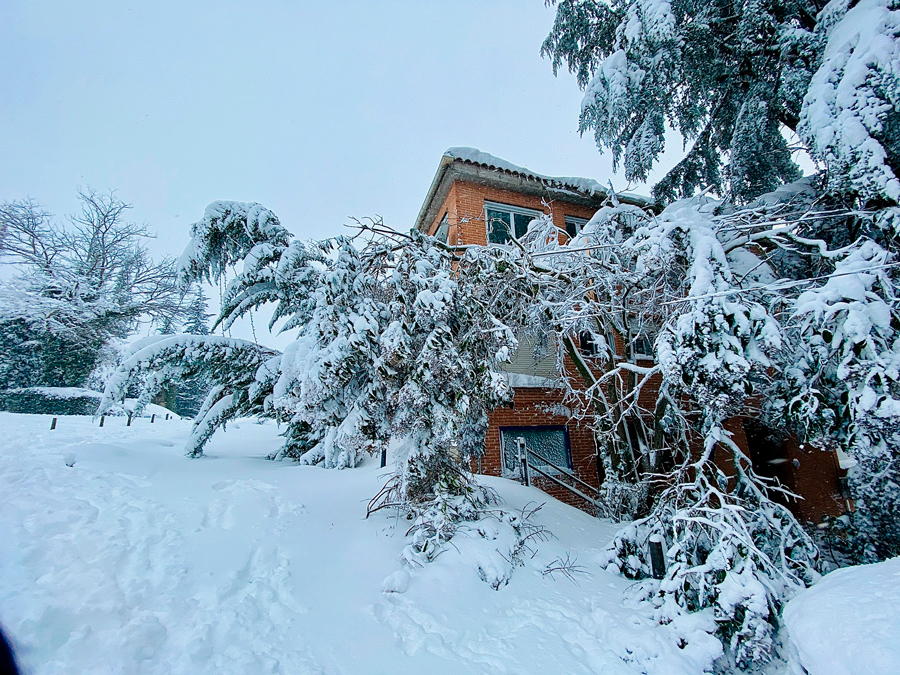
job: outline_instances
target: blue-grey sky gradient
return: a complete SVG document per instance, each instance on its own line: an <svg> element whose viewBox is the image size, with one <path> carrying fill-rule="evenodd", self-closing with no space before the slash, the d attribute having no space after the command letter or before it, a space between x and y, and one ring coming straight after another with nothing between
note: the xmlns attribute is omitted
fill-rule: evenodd
<svg viewBox="0 0 900 675"><path fill-rule="evenodd" d="M382 215L394 227L410 227L445 148L468 144L543 173L608 177L610 163L576 129L581 94L568 74L556 79L538 49L552 22L553 11L538 0L300 2L285 0L246 2L124 2L119 0L49 1L4 0L0 12L0 200L31 196L59 215L75 210L78 186L115 190L135 207L131 215L162 235L153 248L177 253L186 241L186 228L213 199L258 200L273 209L293 232L306 238L336 235L350 216Z"/></svg>
<svg viewBox="0 0 900 675"><path fill-rule="evenodd" d="M395 229L411 228L444 149L467 144L544 174L611 178L610 159L598 152L590 135L582 138L576 130L581 94L568 72L556 77L538 51L555 15L541 0L437 0L313 2L295 0L138 2L123 0L2 0L0 16L0 201L33 197L58 217L77 210L77 188L113 189L135 208L129 215L160 235L150 246L154 255L179 254L187 242L189 224L200 218L207 203L219 199L261 202L276 212L285 226L304 239L339 235L350 217L381 216Z"/></svg>

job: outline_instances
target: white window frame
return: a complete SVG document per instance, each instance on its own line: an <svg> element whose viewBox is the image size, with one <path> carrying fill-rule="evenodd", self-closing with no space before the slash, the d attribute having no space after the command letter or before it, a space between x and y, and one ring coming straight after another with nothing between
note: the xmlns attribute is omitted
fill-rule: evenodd
<svg viewBox="0 0 900 675"><path fill-rule="evenodd" d="M580 234L583 228L589 221L589 219L582 218L574 216L570 216L566 215L564 219L565 230L569 240ZM569 224L571 223L575 231L573 236L569 231Z"/></svg>
<svg viewBox="0 0 900 675"><path fill-rule="evenodd" d="M633 351L635 360L648 360L652 361L654 358L653 349L653 345L649 338L645 333L641 333L634 331L632 331L629 336L630 342L634 343L635 339L642 336L650 347L650 353L648 354L638 353L637 351Z"/></svg>
<svg viewBox="0 0 900 675"><path fill-rule="evenodd" d="M546 215L543 212L522 207L485 200L484 205L483 215L485 226L486 241L488 246L508 246L508 243L503 243L491 242L490 237L491 232L490 223L487 213L489 209L496 211L505 212L510 214L510 236L515 238L515 232L514 219L512 215L530 216L532 220Z"/></svg>

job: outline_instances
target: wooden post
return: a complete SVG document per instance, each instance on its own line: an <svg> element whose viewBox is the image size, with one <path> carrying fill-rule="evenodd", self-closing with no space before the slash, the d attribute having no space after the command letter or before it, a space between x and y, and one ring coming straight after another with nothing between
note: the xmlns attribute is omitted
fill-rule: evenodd
<svg viewBox="0 0 900 675"><path fill-rule="evenodd" d="M57 417L53 417L51 424L50 430L55 430L57 423Z"/></svg>
<svg viewBox="0 0 900 675"><path fill-rule="evenodd" d="M104 427L105 419L105 415L101 415L100 421L99 423L99 427Z"/></svg>
<svg viewBox="0 0 900 675"><path fill-rule="evenodd" d="M518 437L517 442L521 471L522 481L525 486L529 486L530 484L527 460L527 456L525 439L522 437Z"/></svg>
<svg viewBox="0 0 900 675"><path fill-rule="evenodd" d="M151 423L154 423L155 419L155 414L152 414L151 417Z"/></svg>
<svg viewBox="0 0 900 675"><path fill-rule="evenodd" d="M383 469L386 465L386 447L382 449L381 454L381 458L380 465Z"/></svg>
<svg viewBox="0 0 900 675"><path fill-rule="evenodd" d="M165 420L168 421L169 419L169 414L166 414L165 416Z"/></svg>
<svg viewBox="0 0 900 675"><path fill-rule="evenodd" d="M133 413L129 412L127 418L127 422L126 426L130 427L132 422L132 414Z"/></svg>
<svg viewBox="0 0 900 675"><path fill-rule="evenodd" d="M651 574L654 579L663 579L665 576L665 558L663 550L663 538L657 534L653 534L649 540L649 547L651 567Z"/></svg>

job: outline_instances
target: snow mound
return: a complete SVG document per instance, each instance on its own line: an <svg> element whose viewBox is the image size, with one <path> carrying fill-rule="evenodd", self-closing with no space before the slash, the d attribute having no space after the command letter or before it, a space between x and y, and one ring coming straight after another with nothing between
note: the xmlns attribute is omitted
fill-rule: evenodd
<svg viewBox="0 0 900 675"><path fill-rule="evenodd" d="M801 593L787 604L783 616L787 627L795 665L799 665L811 675L893 675L900 672L900 556L882 563L841 569L828 574L821 582Z"/></svg>

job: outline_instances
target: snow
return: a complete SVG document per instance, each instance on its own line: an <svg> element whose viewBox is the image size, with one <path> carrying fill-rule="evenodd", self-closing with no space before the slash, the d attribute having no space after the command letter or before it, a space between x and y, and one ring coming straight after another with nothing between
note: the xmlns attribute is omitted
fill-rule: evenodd
<svg viewBox="0 0 900 675"><path fill-rule="evenodd" d="M881 196L896 201L900 196L900 182L889 165L886 149L878 139L883 131L886 113L896 107L900 77L900 12L891 0L861 0L857 3L849 3L844 0L832 0L821 12L819 22L828 35L822 64L811 81L803 103L799 133L812 149L814 156L825 161L834 175L828 177L833 181L845 178L853 189L867 196Z"/></svg>
<svg viewBox="0 0 900 675"><path fill-rule="evenodd" d="M811 675L891 675L900 672L900 556L881 563L841 569L830 573L814 586L801 593L787 604L784 615L796 664L802 666Z"/></svg>
<svg viewBox="0 0 900 675"><path fill-rule="evenodd" d="M49 398L59 399L82 398L94 398L99 402L102 398L102 393L78 387L48 387L38 386L15 390L12 391L31 392L42 395Z"/></svg>
<svg viewBox="0 0 900 675"><path fill-rule="evenodd" d="M509 387L518 388L554 388L558 383L553 379L544 377L520 373L504 372L502 375L506 380Z"/></svg>
<svg viewBox="0 0 900 675"><path fill-rule="evenodd" d="M603 552L616 527L551 499L537 490L497 478L485 478L512 510L547 501L532 520L551 529L556 537L541 543L498 591L480 579L479 569L498 557L488 531L493 527L501 545L503 525L488 518L459 534L434 563L410 567L399 562L409 525L385 509L365 520L365 505L388 477L371 458L358 469L336 472L289 462L264 461L264 457L282 444L275 424L241 419L213 437L202 460L182 456L190 422L110 419L102 429L90 417L64 417L51 432L49 416L0 413L6 441L0 449L0 619L14 639L20 659L36 675L67 673L196 674L303 673L509 673L700 674L708 664L717 642L701 631L702 619L658 626L645 605L623 600L631 582L602 570ZM573 581L545 570L568 555L585 569ZM684 635L690 639L683 650L675 645Z"/></svg>
<svg viewBox="0 0 900 675"><path fill-rule="evenodd" d="M608 189L593 179L578 177L557 177L540 174L497 157L472 147L451 147L444 154L449 157L474 164L478 164L520 175L547 183L548 187L567 190L572 190L590 195L607 196ZM651 199L630 193L618 193L618 197L628 199L648 206L653 203Z"/></svg>

